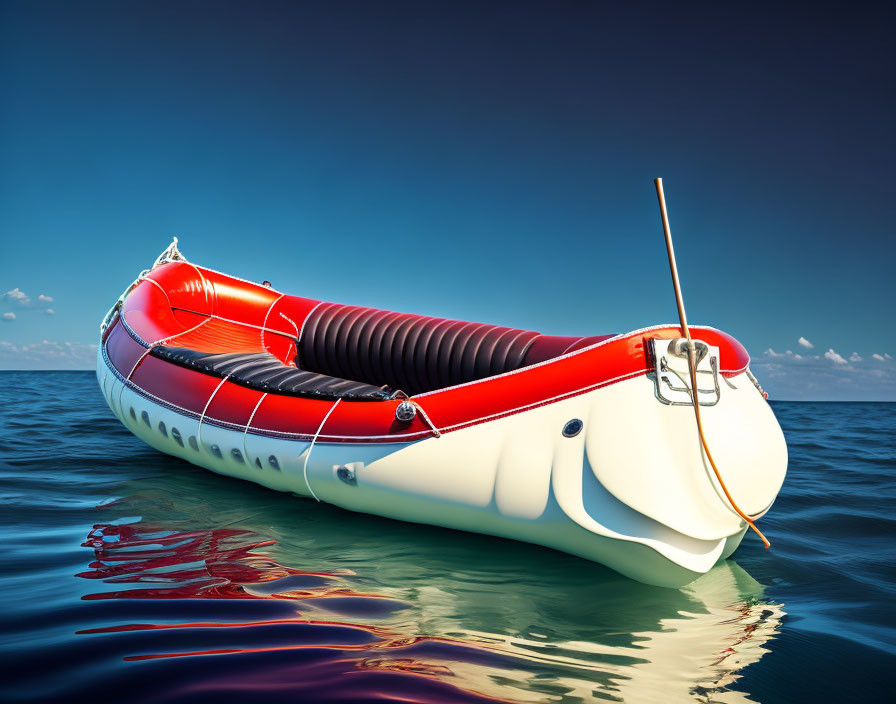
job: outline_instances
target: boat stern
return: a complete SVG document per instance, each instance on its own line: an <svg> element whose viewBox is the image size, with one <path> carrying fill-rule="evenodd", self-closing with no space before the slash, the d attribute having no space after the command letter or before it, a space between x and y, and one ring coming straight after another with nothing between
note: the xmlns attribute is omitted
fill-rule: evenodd
<svg viewBox="0 0 896 704"><path fill-rule="evenodd" d="M647 336L644 340L644 354L649 373L605 388L591 411L586 439L586 455L595 477L607 491L634 510L682 534L700 540L721 540L742 533L746 525L726 496L725 488L746 515L759 518L770 508L783 483L788 459L785 438L766 396L750 370L746 351L731 337L714 331L693 329L693 337L697 350L697 393L705 439L725 484L721 486L702 446L694 412L685 341L679 337Z"/></svg>

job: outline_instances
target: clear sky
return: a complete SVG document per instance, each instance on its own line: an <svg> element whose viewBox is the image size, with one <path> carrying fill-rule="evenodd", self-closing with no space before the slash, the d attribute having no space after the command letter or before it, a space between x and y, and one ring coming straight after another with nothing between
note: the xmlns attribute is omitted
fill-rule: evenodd
<svg viewBox="0 0 896 704"><path fill-rule="evenodd" d="M896 399L896 240L893 226L896 80L893 10L883 5L716 3L509 3L45 2L3 2L0 15L0 368L89 368L100 319L119 293L177 235L186 256L201 264L311 297L567 334L621 332L676 319L652 177L664 177L689 320L723 328L748 346L759 379L777 399Z"/></svg>

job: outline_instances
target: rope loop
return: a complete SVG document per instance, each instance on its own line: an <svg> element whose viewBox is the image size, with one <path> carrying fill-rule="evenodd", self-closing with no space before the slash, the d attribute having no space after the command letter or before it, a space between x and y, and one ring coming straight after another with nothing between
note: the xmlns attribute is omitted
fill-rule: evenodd
<svg viewBox="0 0 896 704"><path fill-rule="evenodd" d="M323 429L324 425L332 413L339 404L342 399L338 398L323 418L313 438L305 455L303 466L303 477L307 488L310 494L317 502L321 501L312 488L308 476L308 464L311 453L316 442Z"/></svg>
<svg viewBox="0 0 896 704"><path fill-rule="evenodd" d="M441 433L429 417L421 405L413 399L407 399L419 412L421 416L430 429L435 438L441 438Z"/></svg>

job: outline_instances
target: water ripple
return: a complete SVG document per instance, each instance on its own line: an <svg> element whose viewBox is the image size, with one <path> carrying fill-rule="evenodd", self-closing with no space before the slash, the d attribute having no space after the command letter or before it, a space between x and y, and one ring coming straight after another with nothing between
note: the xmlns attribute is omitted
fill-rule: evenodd
<svg viewBox="0 0 896 704"><path fill-rule="evenodd" d="M773 404L788 437L792 465L783 492L763 524L774 544L768 552L749 538L735 557L683 590L657 589L627 580L600 566L536 546L353 514L214 475L144 447L111 417L90 374L35 373L1 373L0 377L0 487L3 548L0 554L0 652L7 670L3 697L12 701L76 701L87 697L152 703L244 700L330 702L570 702L605 701L659 702L820 701L837 691L860 690L867 699L882 691L896 650L893 612L896 556L896 404Z"/></svg>

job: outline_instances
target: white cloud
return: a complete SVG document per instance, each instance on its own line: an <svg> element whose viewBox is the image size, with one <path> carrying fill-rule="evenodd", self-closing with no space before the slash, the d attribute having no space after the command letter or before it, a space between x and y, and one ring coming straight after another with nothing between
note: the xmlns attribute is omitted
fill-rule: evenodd
<svg viewBox="0 0 896 704"><path fill-rule="evenodd" d="M3 294L3 298L6 300L17 303L21 305L28 305L30 302L30 298L22 291L17 287Z"/></svg>
<svg viewBox="0 0 896 704"><path fill-rule="evenodd" d="M874 364L852 364L831 349L824 355L807 355L789 354L769 349L757 356L750 363L762 386L770 393L772 399L787 400L865 400L896 401L896 363L889 363L883 353L879 353ZM841 360L837 361L832 355Z"/></svg>
<svg viewBox="0 0 896 704"><path fill-rule="evenodd" d="M16 314L11 312L7 312L2 314L2 319L6 322L10 322L16 319Z"/></svg>
<svg viewBox="0 0 896 704"><path fill-rule="evenodd" d="M55 313L54 309L48 308L44 311L46 315L55 315ZM700 388L699 386L698 389Z"/></svg>
<svg viewBox="0 0 896 704"><path fill-rule="evenodd" d="M773 348L768 348L764 354L769 357L776 358L786 358L796 360L803 360L804 358L802 355L793 353L793 350L788 350L784 353L780 353L776 352Z"/></svg>
<svg viewBox="0 0 896 704"><path fill-rule="evenodd" d="M856 352L853 352L849 358L850 363L851 362L860 362L864 359Z"/></svg>
<svg viewBox="0 0 896 704"><path fill-rule="evenodd" d="M84 344L68 342L55 342L46 340L36 343L17 345L4 341L0 341L0 369L89 369L94 366L97 347L95 344Z"/></svg>
<svg viewBox="0 0 896 704"><path fill-rule="evenodd" d="M823 354L823 356L837 364L845 365L849 362L831 348Z"/></svg>
<svg viewBox="0 0 896 704"><path fill-rule="evenodd" d="M800 336L798 340L798 344L805 348L809 349L813 349L814 345L808 340L804 337Z"/></svg>
<svg viewBox="0 0 896 704"><path fill-rule="evenodd" d="M46 304L53 303L55 299L53 297L43 294L38 295L35 302L22 290L17 287L2 294L2 299L20 306L33 308L36 307L44 307Z"/></svg>
<svg viewBox="0 0 896 704"><path fill-rule="evenodd" d="M873 353L875 354L872 354L872 358L876 360L881 362L886 361L885 357L877 353Z"/></svg>
<svg viewBox="0 0 896 704"><path fill-rule="evenodd" d="M886 360L891 361L893 360L893 358L889 353L885 353L884 356ZM699 387L698 389L698 394L699 392Z"/></svg>

